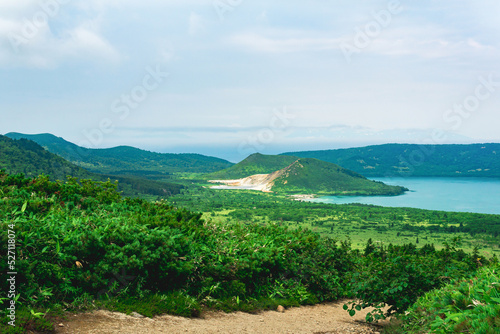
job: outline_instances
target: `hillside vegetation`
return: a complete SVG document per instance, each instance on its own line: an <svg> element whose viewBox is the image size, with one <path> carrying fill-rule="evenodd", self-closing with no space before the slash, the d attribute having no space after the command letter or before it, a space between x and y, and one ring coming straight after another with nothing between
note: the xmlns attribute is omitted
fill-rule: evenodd
<svg viewBox="0 0 500 334"><path fill-rule="evenodd" d="M90 149L78 146L52 134L45 134L29 135L17 133L9 133L5 135L14 139L26 138L36 142L49 151L60 156L69 161L77 165L94 172L118 175L131 175L146 176L150 178L159 178L177 172L206 173L224 169L233 164L223 159L196 154L164 154L151 152L127 146L122 146L105 149Z"/></svg>
<svg viewBox="0 0 500 334"><path fill-rule="evenodd" d="M370 321L392 313L403 314L420 296L453 280L473 274L478 267L489 265L491 260L477 254L467 254L451 244L438 251L431 244L418 249L415 245L376 245L369 240L363 250L352 250L348 242L340 242L305 229L256 222L203 220L200 214L161 201L155 202L121 197L113 183L71 179L65 182L52 182L46 175L30 179L0 172L0 223L2 230L10 232L0 234L0 253L7 254L8 236L15 235L15 262L0 261L0 271L16 270L17 299L16 327L10 327L7 308L1 307L0 331L4 333L19 333L27 330L46 331L53 328L53 317L64 309L81 310L98 307L129 313L133 311L148 316L165 313L197 317L203 309L242 310L247 311L330 301L345 297L356 298L360 303L345 305L348 312L371 306L376 308L367 316ZM0 303L9 302L7 295L9 281L3 280L0 284ZM277 195L265 194L271 201L264 204L274 208ZM495 299L481 299L481 303L495 307ZM392 306L383 314L378 307L385 304ZM489 314L495 327L499 316ZM302 203L288 201L295 206Z"/></svg>
<svg viewBox="0 0 500 334"><path fill-rule="evenodd" d="M253 154L241 162L227 169L206 175L204 177L213 180L229 180L244 178L257 174L269 174L262 178L250 177L260 182L268 182L264 185L258 185L267 190L279 193L294 194L348 195L398 195L409 189L396 186L389 186L382 183L369 180L357 173L346 169L334 164L310 158L300 158L288 156Z"/></svg>
<svg viewBox="0 0 500 334"><path fill-rule="evenodd" d="M242 178L257 174L269 174L287 167L299 158L291 156L266 155L258 153L254 153L238 163L228 168L202 176L206 179L218 179L222 180Z"/></svg>
<svg viewBox="0 0 500 334"><path fill-rule="evenodd" d="M343 167L357 172L368 177L401 176L446 176L493 177L500 177L500 144L495 143L487 144L473 144L461 145L457 144L439 145L393 144L388 144L354 148L316 151L288 152L282 154L308 158L314 158L337 164Z"/></svg>
<svg viewBox="0 0 500 334"><path fill-rule="evenodd" d="M120 197L112 183L70 179L66 182L53 182L44 176L28 180L20 175L10 176L0 171L0 189L3 199L0 203L1 228L16 237L15 262L0 261L0 271L15 270L18 291L16 320L19 326L12 328L4 306L1 311L1 331L5 333L53 329L51 317L63 309L81 310L98 306L128 313L133 311L149 316L166 313L197 317L203 308L230 310L250 310L273 308L280 304L286 307L334 300L344 297L356 297L360 304L345 305L350 312L369 306L377 307L385 303L394 306L385 314L375 311L369 312L369 319L377 319L393 312L402 313L420 296L433 289L441 287L452 279L469 275L480 265L486 265L491 261L477 254L469 255L453 247L437 250L431 245L418 249L413 245L379 247L368 242L363 252L351 249L349 243L341 243L304 229L292 229L274 224L247 224L239 222L221 222L201 220L200 215L168 204ZM0 303L6 301L9 282L0 281ZM0 235L0 252L7 255L7 232Z"/></svg>
<svg viewBox="0 0 500 334"><path fill-rule="evenodd" d="M1 230L15 230L17 257L14 267L17 272L16 283L19 291L18 306L45 311L58 305L77 309L98 302L108 301L108 307L136 311L148 316L165 312L187 316L197 316L202 306L230 310L251 310L271 307L307 304L336 299L345 294L347 273L353 265L348 246L337 244L335 240L322 238L310 231L292 230L274 225L221 224L200 219L200 214L171 206L162 201L155 203L137 199L121 198L111 183L95 183L90 181L71 179L64 183L51 181L46 177L27 179L19 175L11 176L0 171L0 189L3 199L0 203ZM1 233L0 238L0 254L7 254L7 233ZM9 282L3 279L0 283L0 301L5 300ZM7 272L7 261L0 261L0 271ZM8 318L2 317L2 322L6 325ZM24 320L30 320L29 311Z"/></svg>
<svg viewBox="0 0 500 334"><path fill-rule="evenodd" d="M28 177L35 177L41 174L50 174L53 179L65 179L69 175L80 178L90 178L95 175L80 167L70 163L64 159L49 152L35 142L26 139L14 140L4 136L0 135L0 169L3 169L12 174L23 173Z"/></svg>
<svg viewBox="0 0 500 334"><path fill-rule="evenodd" d="M274 180L274 185L271 190L281 193L311 193L321 195L398 195L403 193L409 189L397 186L390 186L383 183L369 180L359 174L331 163L325 162L316 159L302 158L297 160L286 169L280 177Z"/></svg>
<svg viewBox="0 0 500 334"><path fill-rule="evenodd" d="M500 332L500 268L498 264L494 266L483 268L471 278L466 278L457 279L442 288L431 291L420 297L411 307L402 318L402 325L397 332L414 334L427 332L438 333L474 333L495 334Z"/></svg>
<svg viewBox="0 0 500 334"><path fill-rule="evenodd" d="M49 152L33 141L25 139L14 140L0 135L0 168L11 174L23 173L26 177L35 177L41 174L50 175L51 180L65 180L68 176L99 181L105 181L109 179L115 181L119 181L119 190L124 192L125 195L132 196L140 195L169 196L179 193L183 186L174 183L160 182L132 176L118 176L101 174L90 172L83 168L75 165L67 161L59 156Z"/></svg>

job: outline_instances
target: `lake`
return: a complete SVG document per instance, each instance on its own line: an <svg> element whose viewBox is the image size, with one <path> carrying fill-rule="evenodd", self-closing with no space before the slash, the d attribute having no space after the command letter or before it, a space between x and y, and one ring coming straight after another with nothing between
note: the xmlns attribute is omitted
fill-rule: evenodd
<svg viewBox="0 0 500 334"><path fill-rule="evenodd" d="M451 178L441 177L402 177L398 178L373 178L373 180L381 181L387 184L403 186L411 190L403 195L397 196L325 196L309 200L312 202L320 202L340 204L355 203L370 204L391 207L408 207L435 210L469 212L495 214L500 214L500 180L487 178Z"/></svg>

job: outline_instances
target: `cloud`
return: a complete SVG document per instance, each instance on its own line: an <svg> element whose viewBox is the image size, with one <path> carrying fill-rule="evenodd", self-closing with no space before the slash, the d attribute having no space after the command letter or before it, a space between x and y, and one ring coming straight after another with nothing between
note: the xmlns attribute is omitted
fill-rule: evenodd
<svg viewBox="0 0 500 334"><path fill-rule="evenodd" d="M188 31L191 36L197 35L202 32L205 31L205 25L202 17L196 13L192 11L189 17L189 26Z"/></svg>
<svg viewBox="0 0 500 334"><path fill-rule="evenodd" d="M13 15L12 12L0 14L0 67L54 68L66 61L78 60L117 61L120 57L119 53L103 35L100 31L100 23L97 19L87 18L79 22L71 23L66 22L59 16L64 16L63 12L69 5L59 5L56 1L52 7L38 6L29 1L24 1L21 5L8 7L19 12L24 10L25 14L21 15Z"/></svg>
<svg viewBox="0 0 500 334"><path fill-rule="evenodd" d="M307 51L332 50L337 49L340 40L336 38L297 37L267 37L261 34L249 32L245 32L232 35L229 39L229 42L237 46L241 47L250 51L268 53L285 53Z"/></svg>
<svg viewBox="0 0 500 334"><path fill-rule="evenodd" d="M90 29L84 26L80 26L68 32L68 37L59 43L61 56L70 55L76 57L80 56L81 57L86 55L95 56L98 58L113 61L119 60L120 56L119 54L107 40L97 32Z"/></svg>
<svg viewBox="0 0 500 334"><path fill-rule="evenodd" d="M500 55L498 45L492 44L494 40L490 39L482 40L482 35L478 35L471 31L461 31L454 27L444 26L435 22L426 22L419 18L412 18L398 21L396 17L387 27L382 27L376 37L371 33L365 33L365 28L368 23L376 23L374 18L341 32L337 30L291 29L265 29L259 28L252 31L244 31L235 33L229 36L227 40L232 45L247 51L259 53L278 53L311 52L326 50L342 51L344 45L349 45L351 50L355 50L354 54L379 55L390 57L415 57L429 59L470 57L487 58L492 58ZM259 16L266 17L266 11ZM360 39L364 41L361 47L359 43Z"/></svg>
<svg viewBox="0 0 500 334"><path fill-rule="evenodd" d="M414 56L422 58L433 59L466 56L474 56L480 58L487 57L499 53L497 48L492 45L483 44L475 38L461 35L456 36L450 31L446 31L437 27L423 27L419 28L397 28L373 40L370 46L361 52L372 53L389 56Z"/></svg>
<svg viewBox="0 0 500 334"><path fill-rule="evenodd" d="M375 19L373 13L385 10L389 1L332 2L318 1L297 3L291 6L285 1L247 1L230 13L224 22L220 21L211 0L101 0L65 1L56 15L51 15L46 24L39 24L38 31L15 51L8 35L13 33L23 36L23 29L41 9L40 4L61 0L0 0L0 71L7 79L0 83L0 109L29 120L31 131L56 124L70 133L81 133L80 127L92 127L105 117L113 117L109 105L124 92L128 93L144 75L144 67L159 64L173 75L127 121L116 125L135 127L162 126L179 126L178 130L169 128L164 132L151 131L151 143L171 142L169 134L188 135L192 144L209 140L235 144L269 124L271 109L285 104L297 111L297 123L304 127L338 123L371 127L379 131L390 128L426 128L441 125L443 112L456 102L461 102L477 84L477 78L498 69L500 42L498 35L500 24L497 18L498 0L484 0L488 5L463 0L445 3L427 0L413 4L404 2L405 10L393 18L367 46L354 54L352 63L347 65L340 48L342 41L353 44L356 31ZM497 132L499 95L495 94L469 121L471 137ZM116 143L140 141L150 130L120 135L118 129L109 138L117 136ZM349 132L310 131L310 137L326 138L332 142L348 136ZM15 120L4 116L3 126L10 132ZM235 123L243 125L240 129L225 127ZM182 130L189 125L200 128ZM182 145L184 139L180 138L175 145ZM51 69L40 72L36 68Z"/></svg>
<svg viewBox="0 0 500 334"><path fill-rule="evenodd" d="M0 13L2 13L2 15L14 15L18 14L23 13L37 7L38 3L38 1L34 0L2 0L0 3Z"/></svg>
<svg viewBox="0 0 500 334"><path fill-rule="evenodd" d="M0 66L30 67L41 68L54 68L66 61L77 60L94 60L97 62L104 60L109 61L116 61L120 59L120 55L104 37L100 36L98 32L91 30L84 26L80 26L64 32L64 37L56 37L45 27L40 29L37 35L32 38L25 38L22 34L10 33L8 42L0 43L2 50L3 57L0 58Z"/></svg>
<svg viewBox="0 0 500 334"><path fill-rule="evenodd" d="M268 23L268 14L266 10L262 11L257 17L257 21L263 23Z"/></svg>

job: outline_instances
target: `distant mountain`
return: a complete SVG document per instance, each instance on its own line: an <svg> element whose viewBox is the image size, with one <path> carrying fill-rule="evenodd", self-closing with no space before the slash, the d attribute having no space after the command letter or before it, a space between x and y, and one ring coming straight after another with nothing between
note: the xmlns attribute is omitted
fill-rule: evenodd
<svg viewBox="0 0 500 334"><path fill-rule="evenodd" d="M0 169L5 169L10 174L22 173L29 177L35 177L41 174L49 175L54 179L65 180L68 175L80 178L90 178L94 176L91 172L73 164L60 157L49 152L39 145L31 140L23 139L16 140L0 135Z"/></svg>
<svg viewBox="0 0 500 334"><path fill-rule="evenodd" d="M16 133L9 133L5 136L15 139L25 138L35 141L49 151L60 156L77 165L94 172L114 174L117 175L138 175L151 177L165 175L176 172L191 172L208 173L227 168L234 164L222 159L196 154L164 154L151 152L128 146L122 146L106 149L90 149L81 147L51 134L43 134L31 135Z"/></svg>
<svg viewBox="0 0 500 334"><path fill-rule="evenodd" d="M227 185L251 189L291 194L351 195L396 195L401 194L408 189L402 187L386 185L382 183L369 180L357 173L346 169L334 164L310 158L301 158L290 156L277 156L257 154L253 154L241 162L225 170L206 175L210 179Z"/></svg>
<svg viewBox="0 0 500 334"><path fill-rule="evenodd" d="M314 158L337 164L343 167L357 172L368 177L399 176L447 176L500 177L500 144L495 143L487 144L467 144L463 145L457 144L435 145L397 144L387 144L355 148L314 151L291 152L283 153L284 156L291 155L306 158Z"/></svg>
<svg viewBox="0 0 500 334"><path fill-rule="evenodd" d="M183 186L177 184L147 180L135 177L124 177L100 174L91 172L83 168L69 162L61 157L46 150L38 144L33 141L22 138L18 140L13 139L0 135L0 169L4 169L7 173L12 174L22 173L27 177L36 177L42 174L48 175L53 180L66 180L66 176L72 176L81 179L91 179L97 181L106 181L109 177L112 181L119 180L119 190L124 192L125 195L133 195L146 194L158 196L164 196L173 195L179 193Z"/></svg>

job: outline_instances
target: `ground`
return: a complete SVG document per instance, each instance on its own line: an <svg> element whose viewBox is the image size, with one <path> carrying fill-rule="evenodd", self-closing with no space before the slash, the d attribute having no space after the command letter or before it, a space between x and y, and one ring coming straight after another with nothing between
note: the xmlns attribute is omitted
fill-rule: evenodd
<svg viewBox="0 0 500 334"><path fill-rule="evenodd" d="M357 313L354 317L350 317L342 308L345 301L339 301L334 303L330 303L287 309L282 313L275 311L269 311L253 314L238 312L228 314L221 312L207 312L201 318L191 319L167 315L159 316L152 319L146 318L139 318L119 313L111 312L102 310L74 315L69 315L67 320L56 325L56 334L146 334L167 333L171 334L184 333L201 334L224 333L238 334L242 333L269 334L325 334L358 333L374 334L380 331L380 326L367 325L364 321L366 311Z"/></svg>

